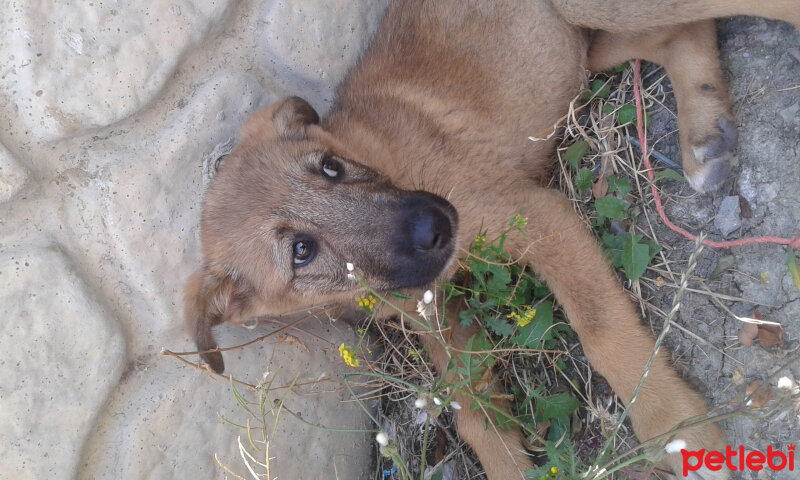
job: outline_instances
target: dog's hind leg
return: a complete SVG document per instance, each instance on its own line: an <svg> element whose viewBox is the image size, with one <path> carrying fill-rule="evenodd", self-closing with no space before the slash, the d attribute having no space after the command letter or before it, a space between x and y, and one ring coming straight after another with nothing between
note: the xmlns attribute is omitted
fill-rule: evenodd
<svg viewBox="0 0 800 480"><path fill-rule="evenodd" d="M673 0L659 2L628 0L550 0L552 4L563 18L573 24L592 29L617 32L625 32L640 31L657 27L682 24L703 20L739 15L756 16L789 22L800 28L800 7L797 0Z"/></svg>
<svg viewBox="0 0 800 480"><path fill-rule="evenodd" d="M673 85L678 108L678 120L683 166L687 180L694 189L700 192L715 191L727 179L730 169L730 164L737 141L737 130L733 118L726 84L720 67L717 44L716 26L712 19L683 25L656 28L642 32L613 33L597 32L590 49L589 68L594 71L602 71L627 60L638 58L658 63L664 67Z"/></svg>
<svg viewBox="0 0 800 480"><path fill-rule="evenodd" d="M669 363L669 353L662 350L656 357L638 397L633 401L633 394L654 351L654 339L642 323L627 295L609 266L603 252L593 236L573 211L569 201L560 193L549 189L536 188L495 199L482 210L487 218L496 217L504 211L511 216L524 204L524 212L529 218L526 229L529 239L517 234L506 240L510 253L530 265L534 272L545 281L565 311L593 368L605 377L614 391L625 404L631 404L631 420L638 438L643 441L666 433L691 417L707 414L707 410L703 400L677 374ZM701 427L684 429L674 434L674 438L685 440L689 450L725 448L724 437L718 427L706 424ZM676 472L681 471L681 454L668 456L666 463ZM727 478L724 473L705 472L701 479ZM496 234L503 226L496 224L488 234Z"/></svg>

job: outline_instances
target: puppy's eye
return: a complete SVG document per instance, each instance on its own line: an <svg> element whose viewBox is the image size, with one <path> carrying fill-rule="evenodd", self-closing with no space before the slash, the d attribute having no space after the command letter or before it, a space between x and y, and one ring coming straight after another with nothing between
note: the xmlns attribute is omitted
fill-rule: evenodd
<svg viewBox="0 0 800 480"><path fill-rule="evenodd" d="M293 255L293 263L295 267L300 267L309 263L314 257L316 253L316 247L314 241L310 239L299 239L294 242L292 247Z"/></svg>
<svg viewBox="0 0 800 480"><path fill-rule="evenodd" d="M343 174L343 167L340 162L339 162L328 155L325 155L322 160L321 164L322 174L331 179L340 179Z"/></svg>

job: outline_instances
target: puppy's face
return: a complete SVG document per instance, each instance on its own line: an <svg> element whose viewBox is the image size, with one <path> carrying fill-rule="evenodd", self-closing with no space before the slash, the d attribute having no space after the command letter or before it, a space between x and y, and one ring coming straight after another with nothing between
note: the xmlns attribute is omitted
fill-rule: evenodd
<svg viewBox="0 0 800 480"><path fill-rule="evenodd" d="M210 327L225 320L240 323L255 315L279 315L306 306L351 300L362 287L349 273L345 264L352 263L370 286L383 291L422 286L434 280L449 266L455 256L457 213L447 201L428 192L398 190L381 174L350 159L336 140L317 126L318 114L302 99L290 98L255 113L246 121L237 149L225 160L206 194L201 226L204 266L190 279L186 294L187 323L193 326L199 349L215 349ZM215 370L223 368L221 358L204 357Z"/></svg>

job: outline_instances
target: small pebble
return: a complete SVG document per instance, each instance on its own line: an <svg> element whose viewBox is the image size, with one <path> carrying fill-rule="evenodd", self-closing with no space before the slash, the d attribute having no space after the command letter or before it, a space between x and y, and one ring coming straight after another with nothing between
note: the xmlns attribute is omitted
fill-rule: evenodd
<svg viewBox="0 0 800 480"><path fill-rule="evenodd" d="M788 107L787 107L778 111L779 116L783 119L784 122L790 125L794 123L800 123L800 115L797 114L800 112L800 102L796 102Z"/></svg>
<svg viewBox="0 0 800 480"><path fill-rule="evenodd" d="M718 212L714 220L714 225L725 238L741 226L741 217L740 219L741 210L738 196L728 196L723 199Z"/></svg>

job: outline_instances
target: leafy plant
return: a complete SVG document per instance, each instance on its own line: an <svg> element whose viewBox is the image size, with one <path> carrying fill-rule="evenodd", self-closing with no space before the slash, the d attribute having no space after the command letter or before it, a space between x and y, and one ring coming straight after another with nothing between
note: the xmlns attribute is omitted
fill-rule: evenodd
<svg viewBox="0 0 800 480"><path fill-rule="evenodd" d="M486 231L477 235L470 248L470 256L464 261L467 271L456 283L444 285L445 300L461 297L465 305L458 315L459 322L466 327L477 321L484 327L479 334L469 339L465 348L468 353L459 353L451 364L457 374L473 381L482 378L495 364L497 356L487 352L498 350L529 349L552 349L557 347L561 338L571 335L572 331L566 323L557 321L548 289L503 250L509 235L523 235L527 220L518 214L509 223L509 228L493 240L487 240ZM521 425L528 432L537 432L536 425L547 422L547 437L539 439L549 447L548 453L554 458L571 458L572 445L563 438L570 435L572 415L580 404L569 392L549 395L540 386L527 392L518 387L511 388L516 397L516 418L511 419L495 412L496 424L501 428L513 424ZM556 478L553 472L574 470L574 466L569 466L561 460L543 468L541 475L528 472L532 478ZM471 408L487 407L490 403L490 391L475 394ZM565 369L566 365L559 359L555 368Z"/></svg>
<svg viewBox="0 0 800 480"><path fill-rule="evenodd" d="M603 180L608 184L607 195L604 188L599 195L593 188L593 170L581 165L582 161L588 152L588 143L582 139L577 141L566 149L563 156L564 163L575 171L573 179L575 190L582 194L591 190L596 197L592 206L592 223L599 235L609 257L614 266L621 269L628 280L635 280L642 276L652 259L660 252L660 247L655 243L643 240L642 235L636 235L630 226L630 232L624 232L623 224L635 225L635 219L631 212L630 204L625 199L633 191L629 181L612 174ZM592 82L591 89L585 96L585 100L602 101L601 109L605 115L616 114L616 122L621 126L636 123L636 108L628 103L617 108L610 102L604 101L610 94L604 90L608 85L607 81L597 79ZM666 170L656 173L657 179L668 178L683 178L673 170Z"/></svg>
<svg viewBox="0 0 800 480"><path fill-rule="evenodd" d="M563 157L566 164L573 168L577 169L582 159L588 151L589 146L587 142L583 140L579 140L572 144L565 152Z"/></svg>
<svg viewBox="0 0 800 480"><path fill-rule="evenodd" d="M446 301L462 295L467 307L459 312L458 319L463 326L468 326L478 318L497 342L528 348L552 348L558 335L569 331L563 323L554 326L552 302L544 300L550 294L545 286L516 262L503 249L509 234L525 235L523 228L528 220L518 215L508 224L510 228L491 241L486 241L486 231L478 235L470 248L470 254L465 262L469 275L460 282L446 285L444 290Z"/></svg>
<svg viewBox="0 0 800 480"><path fill-rule="evenodd" d="M584 167L579 170L576 176L575 181L575 186L578 191L582 193L591 189L592 183L592 171Z"/></svg>
<svg viewBox="0 0 800 480"><path fill-rule="evenodd" d="M585 91L581 97L582 101L588 101L594 98L607 98L611 91L611 85L609 80L594 79L592 82L588 91Z"/></svg>
<svg viewBox="0 0 800 480"><path fill-rule="evenodd" d="M683 183L687 182L684 176L672 169L664 169L654 173L654 183L664 179L668 179Z"/></svg>

